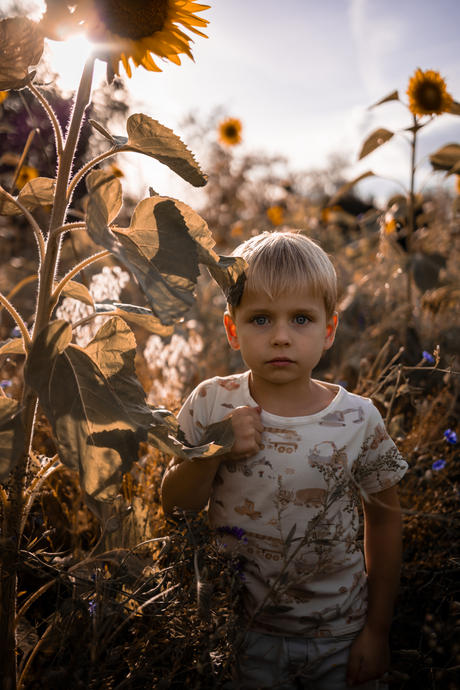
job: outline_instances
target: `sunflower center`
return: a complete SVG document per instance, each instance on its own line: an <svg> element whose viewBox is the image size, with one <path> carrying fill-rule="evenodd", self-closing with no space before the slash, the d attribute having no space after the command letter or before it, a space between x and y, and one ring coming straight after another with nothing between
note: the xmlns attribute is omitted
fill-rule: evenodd
<svg viewBox="0 0 460 690"><path fill-rule="evenodd" d="M230 137L228 138L233 138L238 136L238 134L237 129L235 125L227 125L225 131L226 136Z"/></svg>
<svg viewBox="0 0 460 690"><path fill-rule="evenodd" d="M441 90L435 85L430 83L426 83L420 85L418 92L417 97L418 102L427 110L431 110L435 111L441 108L442 101L442 97Z"/></svg>
<svg viewBox="0 0 460 690"><path fill-rule="evenodd" d="M94 0L101 19L110 31L120 36L134 40L139 40L162 30L167 17L169 0Z"/></svg>

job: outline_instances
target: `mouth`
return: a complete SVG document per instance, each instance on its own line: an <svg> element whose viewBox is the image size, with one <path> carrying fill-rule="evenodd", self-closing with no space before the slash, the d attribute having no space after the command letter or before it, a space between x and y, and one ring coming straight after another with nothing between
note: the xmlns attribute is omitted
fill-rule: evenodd
<svg viewBox="0 0 460 690"><path fill-rule="evenodd" d="M277 357L269 361L268 363L274 366L287 366L290 364L294 363L293 361L288 358L281 357Z"/></svg>

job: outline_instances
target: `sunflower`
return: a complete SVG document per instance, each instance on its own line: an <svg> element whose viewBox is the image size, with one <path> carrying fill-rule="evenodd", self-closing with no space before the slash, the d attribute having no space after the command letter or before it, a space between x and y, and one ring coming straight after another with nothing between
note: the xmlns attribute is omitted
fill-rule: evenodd
<svg viewBox="0 0 460 690"><path fill-rule="evenodd" d="M241 143L242 139L241 135L242 125L241 121L238 119L232 118L228 118L220 123L218 128L219 132L219 138L220 142L228 146L233 146Z"/></svg>
<svg viewBox="0 0 460 690"><path fill-rule="evenodd" d="M23 165L19 173L18 177L16 181L16 186L19 191L30 181L35 178L39 177L39 172L36 168L24 165Z"/></svg>
<svg viewBox="0 0 460 690"><path fill-rule="evenodd" d="M136 67L141 65L147 70L160 72L161 69L152 58L152 53L161 58L181 65L179 54L186 54L193 59L189 43L193 40L177 25L182 25L186 30L201 36L208 37L196 27L205 28L209 22L194 14L210 8L206 5L197 4L195 0L71 0L47 0L47 11L41 22L42 30L45 36L54 40L63 40L83 31L89 40L98 47L97 56L108 63L114 74L119 75L121 62L129 78L132 76L130 58Z"/></svg>
<svg viewBox="0 0 460 690"><path fill-rule="evenodd" d="M415 73L410 79L407 94L409 98L409 107L413 114L421 116L428 115L440 114L444 112L448 112L453 103L453 98L446 92L446 84L444 80L437 71L432 70L428 70L424 72L418 68Z"/></svg>
<svg viewBox="0 0 460 690"><path fill-rule="evenodd" d="M269 219L274 226L278 226L283 224L284 220L285 211L284 207L279 205L268 207L267 211L267 215Z"/></svg>

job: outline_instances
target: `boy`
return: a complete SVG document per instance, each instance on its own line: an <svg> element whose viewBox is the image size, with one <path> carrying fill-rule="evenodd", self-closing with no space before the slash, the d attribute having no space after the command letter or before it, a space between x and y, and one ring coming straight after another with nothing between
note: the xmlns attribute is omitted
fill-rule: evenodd
<svg viewBox="0 0 460 690"><path fill-rule="evenodd" d="M255 236L234 251L248 263L243 294L237 307L229 307L223 319L231 348L240 350L248 371L243 374L206 380L188 397L178 418L188 440L197 446L206 426L230 415L236 438L229 455L186 462L174 459L163 480L162 493L165 513L175 508L202 510L208 504L210 523L242 557L247 632L237 656L237 677L242 688L313 688L317 690L342 690L351 685L373 690L390 663L388 636L399 578L401 554L401 519L396 485L408 467L386 432L382 419L370 400L349 393L342 387L314 380L311 374L323 354L333 343L337 326L336 301L336 274L328 257L319 246L301 234L276 232ZM364 510L366 573L362 555L355 542L358 516L357 505L362 497ZM232 534L241 535L244 529L246 537L240 543Z"/></svg>

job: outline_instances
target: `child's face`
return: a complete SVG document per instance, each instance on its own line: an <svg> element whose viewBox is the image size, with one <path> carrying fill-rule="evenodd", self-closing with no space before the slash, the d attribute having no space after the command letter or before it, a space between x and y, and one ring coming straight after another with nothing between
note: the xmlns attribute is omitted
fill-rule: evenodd
<svg viewBox="0 0 460 690"><path fill-rule="evenodd" d="M318 363L324 351L330 348L333 342L337 325L337 315L327 318L323 298L313 296L308 289L301 292L292 293L278 299L274 302L265 294L244 293L240 303L235 312L234 322L229 315L225 315L224 321L230 345L234 349L240 349L244 362L252 371L253 379L265 384L272 384L276 386L308 383L311 377L311 372Z"/></svg>

